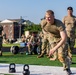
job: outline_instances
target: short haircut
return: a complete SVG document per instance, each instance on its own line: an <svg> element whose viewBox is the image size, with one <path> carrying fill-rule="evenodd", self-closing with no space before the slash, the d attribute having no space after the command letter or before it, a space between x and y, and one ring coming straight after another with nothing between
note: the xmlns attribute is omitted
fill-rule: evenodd
<svg viewBox="0 0 76 75"><path fill-rule="evenodd" d="M46 13L48 13L50 16L50 14L54 15L54 12L51 10L47 10Z"/></svg>

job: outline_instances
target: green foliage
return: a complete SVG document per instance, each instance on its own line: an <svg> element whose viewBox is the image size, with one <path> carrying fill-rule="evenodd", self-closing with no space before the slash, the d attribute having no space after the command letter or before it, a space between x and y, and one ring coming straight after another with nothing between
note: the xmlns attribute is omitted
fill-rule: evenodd
<svg viewBox="0 0 76 75"><path fill-rule="evenodd" d="M41 30L41 26L36 24L32 24L34 25L29 25L25 26L24 31L36 32L42 31Z"/></svg>

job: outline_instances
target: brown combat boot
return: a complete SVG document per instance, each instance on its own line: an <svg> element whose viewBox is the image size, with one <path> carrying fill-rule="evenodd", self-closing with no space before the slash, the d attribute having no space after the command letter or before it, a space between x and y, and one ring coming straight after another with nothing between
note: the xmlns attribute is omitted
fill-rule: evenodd
<svg viewBox="0 0 76 75"><path fill-rule="evenodd" d="M0 51L0 56L2 56L2 51Z"/></svg>
<svg viewBox="0 0 76 75"><path fill-rule="evenodd" d="M44 54L39 54L41 55L37 56L37 58L41 58L44 57Z"/></svg>

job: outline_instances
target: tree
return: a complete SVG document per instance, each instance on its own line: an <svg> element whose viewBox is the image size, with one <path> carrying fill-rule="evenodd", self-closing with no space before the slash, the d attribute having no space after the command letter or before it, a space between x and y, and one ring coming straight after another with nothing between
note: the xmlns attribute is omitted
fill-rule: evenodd
<svg viewBox="0 0 76 75"><path fill-rule="evenodd" d="M41 26L38 24L34 24L32 25L26 25L24 29L24 31L36 32L42 31L41 30Z"/></svg>

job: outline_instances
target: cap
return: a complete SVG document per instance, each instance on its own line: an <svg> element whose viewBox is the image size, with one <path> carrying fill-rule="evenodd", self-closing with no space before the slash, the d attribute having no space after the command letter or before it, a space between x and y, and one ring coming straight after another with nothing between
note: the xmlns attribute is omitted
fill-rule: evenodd
<svg viewBox="0 0 76 75"><path fill-rule="evenodd" d="M73 12L73 8L72 7L68 7L67 10L72 10Z"/></svg>

